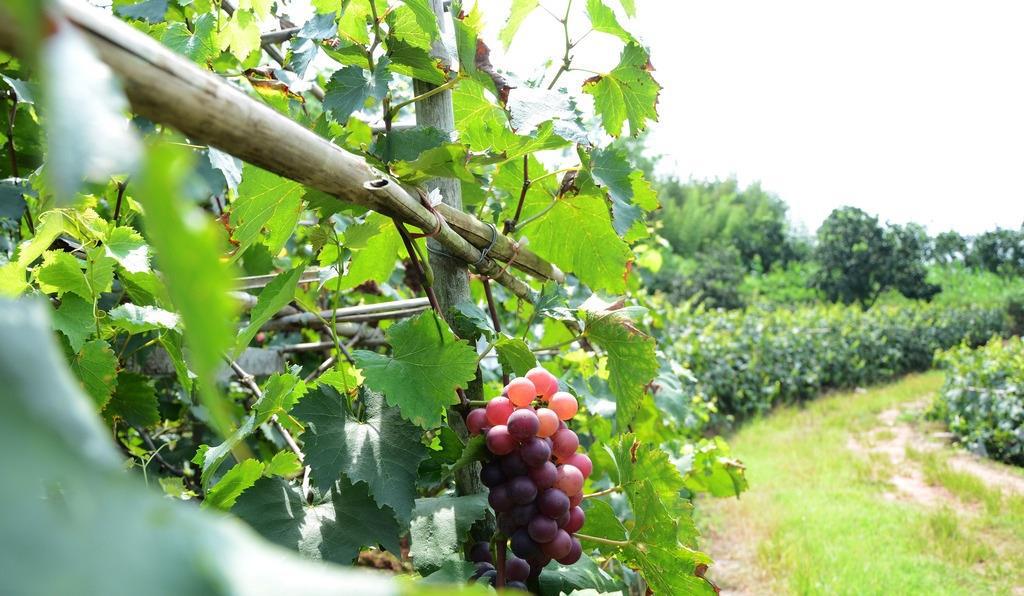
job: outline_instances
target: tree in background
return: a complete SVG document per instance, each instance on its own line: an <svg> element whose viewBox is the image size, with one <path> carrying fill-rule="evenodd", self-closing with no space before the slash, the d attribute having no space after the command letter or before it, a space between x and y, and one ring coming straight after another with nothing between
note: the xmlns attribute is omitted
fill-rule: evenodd
<svg viewBox="0 0 1024 596"><path fill-rule="evenodd" d="M690 301L695 305L702 305L708 308L739 309L746 305L741 291L746 271L741 261L741 254L735 247L716 245L690 259L685 259L673 254L669 255L668 260L651 282L652 289L663 291L674 302Z"/></svg>
<svg viewBox="0 0 1024 596"><path fill-rule="evenodd" d="M936 235L932 242L931 259L937 263L942 264L949 264L963 261L968 253L968 244L965 237L955 231L946 231Z"/></svg>
<svg viewBox="0 0 1024 596"><path fill-rule="evenodd" d="M868 310L885 290L892 288L911 299L929 299L940 291L940 287L926 281L927 270L924 264L924 254L928 243L923 228L914 224L904 226L892 225L885 229L879 224L878 219L855 207L843 207L833 211L818 230L814 256L820 267L814 279L815 284L829 300L850 304L856 302Z"/></svg>
<svg viewBox="0 0 1024 596"><path fill-rule="evenodd" d="M970 250L966 256L966 262L969 266L1003 275L1017 275L1024 274L1024 231L998 228L997 229L983 233L973 239Z"/></svg>
<svg viewBox="0 0 1024 596"><path fill-rule="evenodd" d="M795 258L797 253L786 217L787 205L776 196L763 190L757 182L741 190L736 179L680 182L677 178L668 178L659 184L663 228L660 232L670 243L674 252L684 257L694 257L715 247L733 246L737 249L742 265L749 270L769 270L777 264L783 264Z"/></svg>

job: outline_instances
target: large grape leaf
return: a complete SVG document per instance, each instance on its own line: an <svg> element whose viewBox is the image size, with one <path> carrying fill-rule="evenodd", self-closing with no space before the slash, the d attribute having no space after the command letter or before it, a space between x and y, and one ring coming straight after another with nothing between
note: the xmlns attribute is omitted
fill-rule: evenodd
<svg viewBox="0 0 1024 596"><path fill-rule="evenodd" d="M609 375L608 380L609 387L616 398L616 418L620 429L624 429L636 415L646 394L646 387L658 373L659 367L656 355L656 340L637 329L624 310L609 310L594 311L583 309L586 336L607 354Z"/></svg>
<svg viewBox="0 0 1024 596"><path fill-rule="evenodd" d="M535 356L529 347L522 339L502 336L495 345L495 349L498 355L499 362L506 374L510 372L518 376L524 376L526 372L535 367L537 363Z"/></svg>
<svg viewBox="0 0 1024 596"><path fill-rule="evenodd" d="M216 36L216 16L212 13L202 13L193 22L192 32L184 23L174 22L168 24L161 38L162 43L175 51L184 55L194 62L203 64L216 57L219 53Z"/></svg>
<svg viewBox="0 0 1024 596"><path fill-rule="evenodd" d="M592 27L596 31L613 35L617 37L627 44L636 43L636 39L620 25L614 11L601 0L587 0L586 9Z"/></svg>
<svg viewBox="0 0 1024 596"><path fill-rule="evenodd" d="M218 48L223 51L228 51L240 61L244 61L246 57L260 47L260 26L253 13L245 10L236 10L226 23L222 24L217 36Z"/></svg>
<svg viewBox="0 0 1024 596"><path fill-rule="evenodd" d="M426 498L417 499L410 530L411 543L410 548L410 555L417 570L424 575L436 570L449 560L462 560L461 545L473 523L483 518L488 510L487 494L476 494L467 496Z"/></svg>
<svg viewBox="0 0 1024 596"><path fill-rule="evenodd" d="M231 206L230 225L234 228L233 237L239 244L235 257L241 256L260 236L263 229L267 231L265 242L271 254L277 253L285 244L296 226L302 207L303 188L301 184L247 164L244 168L242 182L238 189L238 197Z"/></svg>
<svg viewBox="0 0 1024 596"><path fill-rule="evenodd" d="M644 213L658 208L657 196L644 177L643 172L636 169L631 165L624 151L613 146L602 149L595 149L591 156L590 173L594 180L606 189L612 201L613 225L618 235L625 236L634 224L643 221Z"/></svg>
<svg viewBox="0 0 1024 596"><path fill-rule="evenodd" d="M410 44L400 39L392 39L388 45L388 56L390 60L390 70L396 73L407 76L436 85L444 84L447 79L446 69L443 68L441 60L432 56L427 50Z"/></svg>
<svg viewBox="0 0 1024 596"><path fill-rule="evenodd" d="M575 273L580 279L594 290L617 293L626 290L627 265L632 255L630 249L616 233L612 226L606 203L603 197L592 195L565 195L557 199L553 207L543 216L524 230L534 252L559 266L562 270Z"/></svg>
<svg viewBox="0 0 1024 596"><path fill-rule="evenodd" d="M345 231L345 245L353 254L345 274L342 278L338 289L343 290L353 288L368 281L385 282L395 270L395 264L403 245L402 240L393 221L386 216L376 213L371 213L364 222L350 227Z"/></svg>
<svg viewBox="0 0 1024 596"><path fill-rule="evenodd" d="M137 373L122 371L117 378L116 389L112 397L104 407L103 412L106 418L120 418L132 425L146 427L154 425L160 422L160 415L153 381L143 375Z"/></svg>
<svg viewBox="0 0 1024 596"><path fill-rule="evenodd" d="M229 432L230 423L215 382L217 371L234 335L235 303L229 298L234 276L230 268L220 261L221 238L214 224L182 198L181 182L190 170L187 154L181 148L159 144L149 149L143 172L133 184L136 198L142 203L145 210L146 233L159 258L160 266L170 297L183 322L189 349L189 362L199 381L200 397L209 411L214 428L225 435Z"/></svg>
<svg viewBox="0 0 1024 596"><path fill-rule="evenodd" d="M150 261L149 248L140 234L130 227L121 226L111 229L104 243L106 254L114 259L128 272L135 273L150 271Z"/></svg>
<svg viewBox="0 0 1024 596"><path fill-rule="evenodd" d="M201 507L210 507L224 510L228 510L235 504L236 500L244 491L252 486L261 477L264 467L263 463L255 459L247 459L236 464L215 484L208 489Z"/></svg>
<svg viewBox="0 0 1024 596"><path fill-rule="evenodd" d="M449 141L449 134L432 127L414 127L409 129L396 129L389 132L376 135L374 142L370 149L370 153L386 162L397 160L414 161L425 151L439 146Z"/></svg>
<svg viewBox="0 0 1024 596"><path fill-rule="evenodd" d="M347 66L334 72L325 89L323 104L324 109L328 111L334 120L341 123L346 123L351 114L362 109L368 98L373 97L380 99L387 93L391 76L389 71L387 58L382 57L377 63L372 73L359 66Z"/></svg>
<svg viewBox="0 0 1024 596"><path fill-rule="evenodd" d="M231 512L246 522L265 538L277 544L299 552L309 558L330 561L347 565L352 563L362 547L379 545L396 554L400 554L398 538L401 531L392 513L386 508L380 508L367 493L365 486L351 484L343 479L332 485L328 501L312 506L307 505L298 492L285 480L280 478L265 477L258 480L238 498Z"/></svg>
<svg viewBox="0 0 1024 596"><path fill-rule="evenodd" d="M431 310L390 327L387 333L388 342L392 348L391 356L364 350L353 351L353 357L365 376L367 386L376 391L382 392L390 405L398 407L403 416L422 428L434 428L441 424L443 409L458 402L456 388L466 387L476 374L476 352L466 341L456 339L447 325Z"/></svg>
<svg viewBox="0 0 1024 596"><path fill-rule="evenodd" d="M621 580L613 577L598 566L595 561L584 554L577 563L567 566L555 562L544 568L538 578L541 594L571 594L577 591L591 590L600 593L625 592L625 586ZM587 525L591 522L588 516Z"/></svg>
<svg viewBox="0 0 1024 596"><path fill-rule="evenodd" d="M141 306L130 303L124 303L110 310L107 314L106 320L113 326L133 334L158 329L174 329L178 327L180 320L178 314L153 306Z"/></svg>
<svg viewBox="0 0 1024 596"><path fill-rule="evenodd" d="M86 343L83 347L75 356L71 364L72 369L80 380L87 394L91 396L96 403L97 409L101 409L108 401L117 385L117 357L106 341L97 339Z"/></svg>
<svg viewBox="0 0 1024 596"><path fill-rule="evenodd" d="M408 524L416 495L416 476L419 463L427 457L427 449L420 440L422 432L403 419L396 408L385 406L383 396L369 391L360 392L365 413L362 421L348 413L346 399L330 386L320 385L305 396L292 411L293 416L306 425L303 438L307 464L311 466L314 483L322 489L328 488L342 476L355 483L366 483L377 504L390 507L403 525Z"/></svg>
<svg viewBox="0 0 1024 596"><path fill-rule="evenodd" d="M0 515L0 536L18 547L6 549L1 562L4 592L15 594L146 594L150 596L231 593L243 594L274 593L385 595L397 592L393 579L312 564L264 542L238 521L200 511L192 505L163 497L144 485L141 475L124 473L123 458L90 400L77 389L50 331L45 308L40 302L0 301L0 377L4 382L4 415L0 417L0 436L18 449L0 449L0 469L21 482L0 482L0 501L18 515ZM59 487L59 493L44 493L26 487Z"/></svg>
<svg viewBox="0 0 1024 596"><path fill-rule="evenodd" d="M94 302L94 298L86 280L79 261L70 253L62 251L46 251L43 261L37 272L37 278L43 291L50 293L56 293L59 297L67 293L73 293L90 302Z"/></svg>
<svg viewBox="0 0 1024 596"><path fill-rule="evenodd" d="M616 137L620 136L624 121L629 120L630 135L635 136L645 129L647 120L657 120L656 104L661 87L651 75L652 67L646 50L637 44L629 44L623 49L619 64L609 73L593 77L584 82L583 91L594 96L595 110L601 117L603 126L608 133Z"/></svg>
<svg viewBox="0 0 1024 596"><path fill-rule="evenodd" d="M96 331L96 325L93 305L74 294L66 294L61 300L61 304L52 315L54 328L60 331L66 336L73 351L79 352L85 343Z"/></svg>
<svg viewBox="0 0 1024 596"><path fill-rule="evenodd" d="M472 79L463 79L452 91L453 106L456 126L460 142L467 143L473 151L485 151L497 146L506 146L508 137L514 135L508 126L508 117L506 112L486 97L484 86Z"/></svg>

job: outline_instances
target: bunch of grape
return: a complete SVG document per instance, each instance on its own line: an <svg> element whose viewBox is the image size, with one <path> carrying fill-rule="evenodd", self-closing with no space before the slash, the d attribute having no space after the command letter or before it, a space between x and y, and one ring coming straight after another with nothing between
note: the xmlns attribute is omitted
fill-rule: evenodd
<svg viewBox="0 0 1024 596"><path fill-rule="evenodd" d="M582 527L586 518L581 507L583 482L592 472L592 462L584 453L577 453L579 438L566 424L577 413L578 403L571 394L559 390L557 379L542 367L531 369L524 377L513 379L505 388L502 395L491 399L485 407L469 411L466 421L471 434L484 434L491 459L483 465L480 481L489 488L489 502L496 514L499 533L507 537L515 560L523 560L529 567L527 578L535 578L551 559L567 565L577 562L582 554L581 543L574 536ZM518 571L524 568L518 563L514 563ZM477 564L490 564L485 560Z"/></svg>

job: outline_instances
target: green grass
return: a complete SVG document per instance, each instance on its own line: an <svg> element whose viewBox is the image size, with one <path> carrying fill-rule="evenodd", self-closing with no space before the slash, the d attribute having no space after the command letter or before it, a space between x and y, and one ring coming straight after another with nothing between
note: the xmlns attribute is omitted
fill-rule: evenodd
<svg viewBox="0 0 1024 596"><path fill-rule="evenodd" d="M851 437L865 447L894 438L891 430L868 434L880 425L877 417L882 411L933 395L941 383L941 373L927 373L861 393L830 394L801 408L784 408L747 425L730 440L734 454L746 463L751 490L738 500L703 500L698 504L701 525L716 537L711 552L723 556L741 542L753 552L739 578L721 578L752 593L839 594L1007 594L1024 585L1024 500L987 486L971 474L954 471L944 462L952 450L908 453L906 465L917 466L927 483L945 488L945 498L929 507L909 499L887 499L884 494L896 492L889 481L897 470L887 454L850 448Z"/></svg>

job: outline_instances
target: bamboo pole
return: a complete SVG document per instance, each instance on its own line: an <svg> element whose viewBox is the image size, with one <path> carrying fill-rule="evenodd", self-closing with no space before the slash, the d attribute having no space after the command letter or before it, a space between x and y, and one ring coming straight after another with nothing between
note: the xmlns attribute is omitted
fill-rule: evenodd
<svg viewBox="0 0 1024 596"><path fill-rule="evenodd" d="M434 230L438 223L435 215L404 187L366 162L248 96L215 75L200 68L102 10L74 0L57 0L52 6L85 35L99 55L121 79L134 111L149 119L178 129L196 141L209 144L248 162L331 195L393 217L427 231ZM506 236L499 234L487 256L479 250L490 245L491 227L469 215L442 208L441 214L459 222L457 227L467 233L466 239L444 220L435 238L447 253L473 265L478 274L489 276L521 298L533 301L533 293L528 285L508 273L492 256L540 279L565 279L558 269L525 248L519 249ZM0 48L14 52L18 50L18 34L12 18L0 18Z"/></svg>

